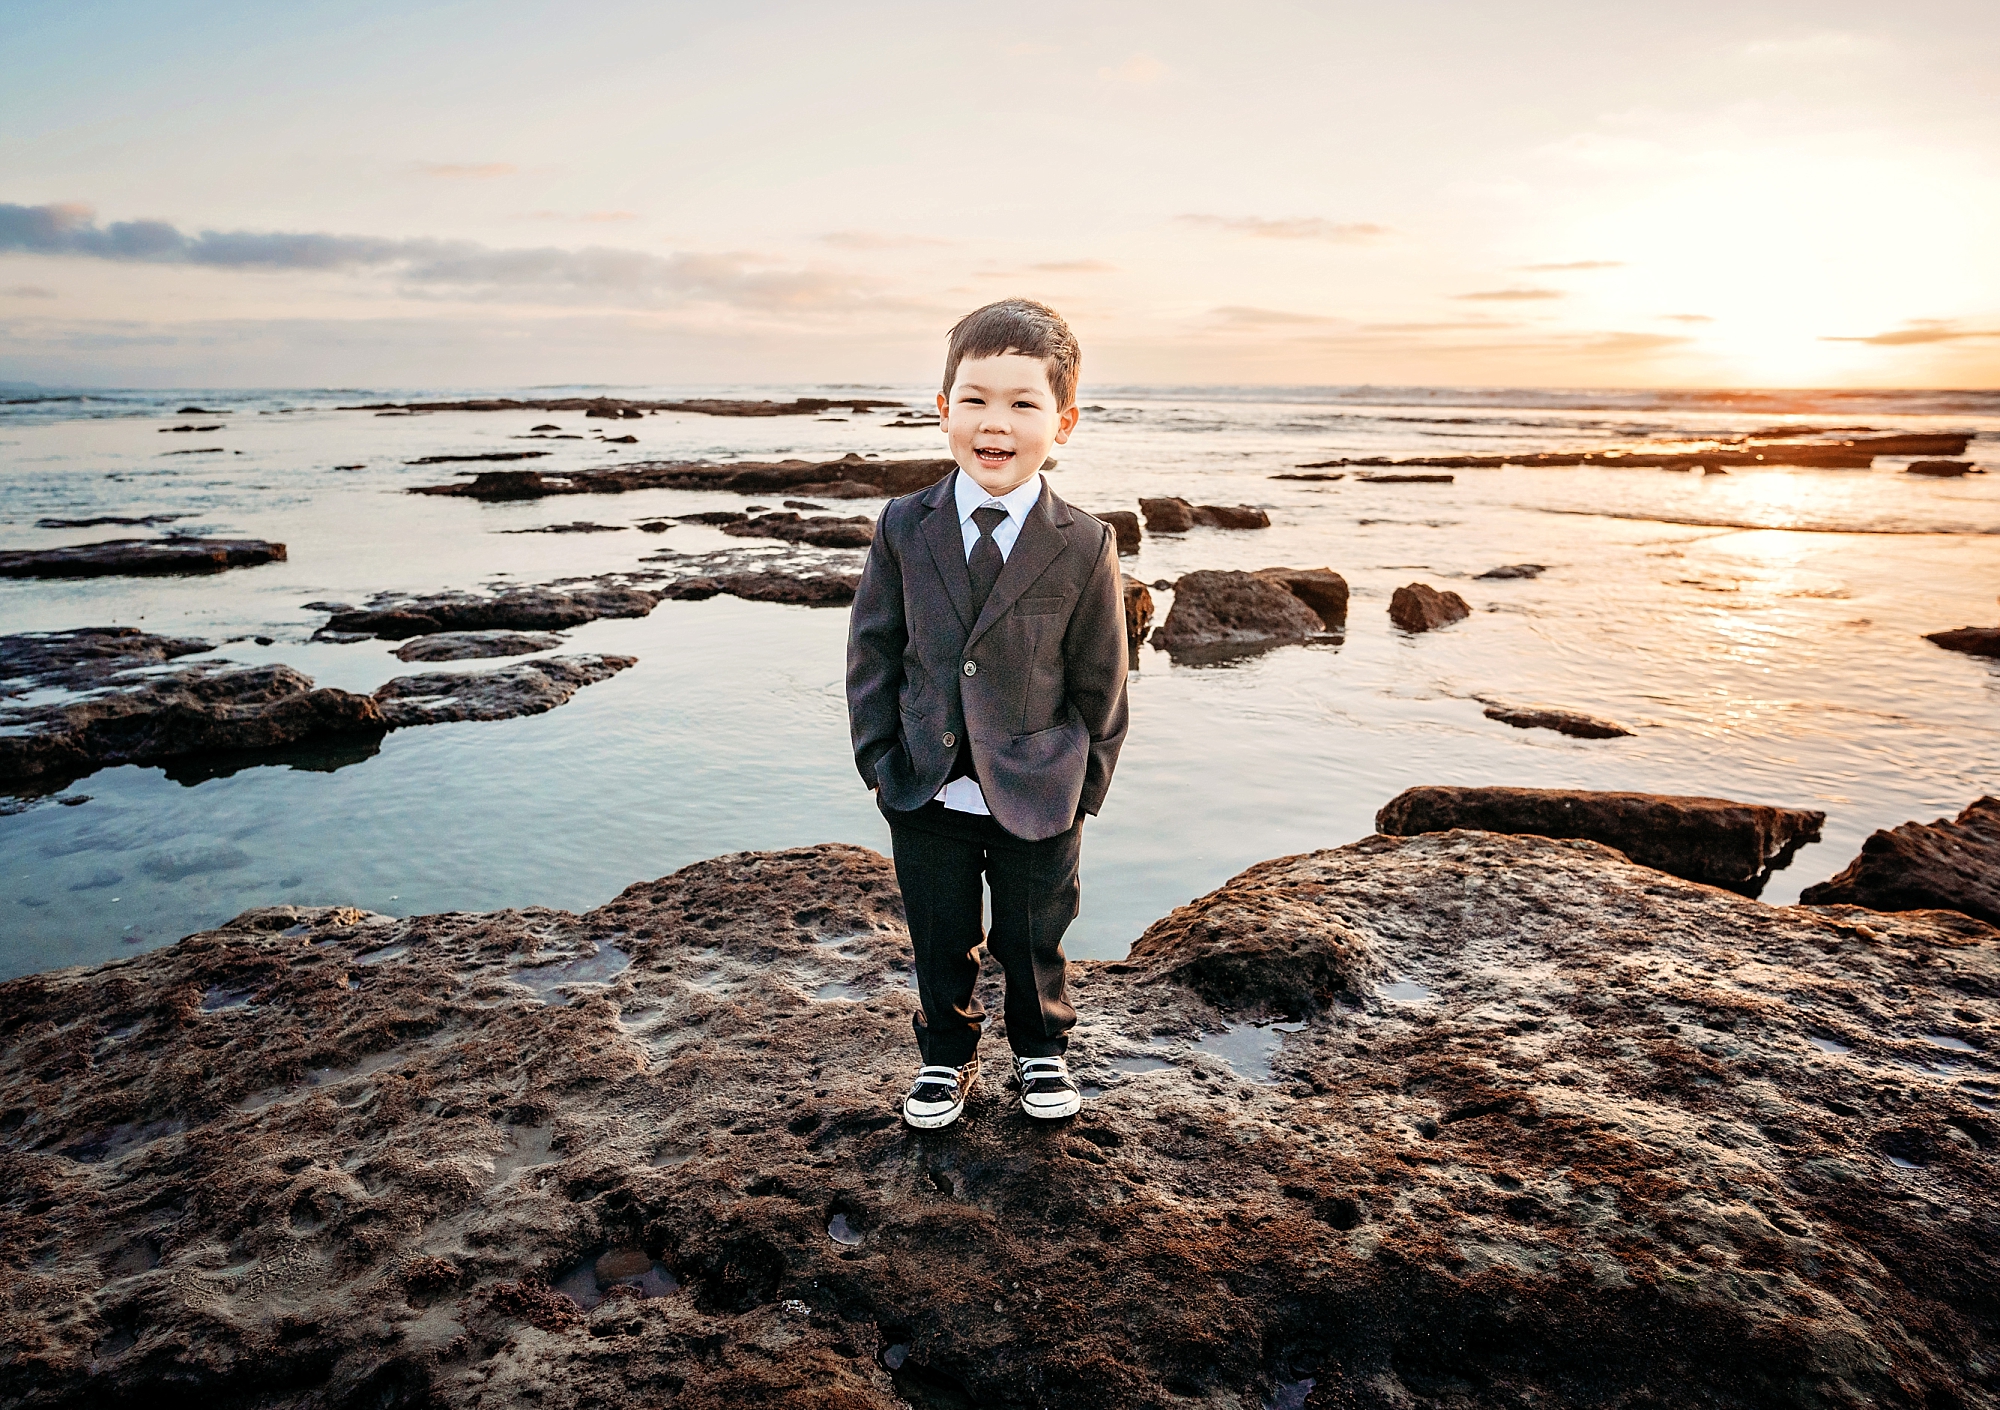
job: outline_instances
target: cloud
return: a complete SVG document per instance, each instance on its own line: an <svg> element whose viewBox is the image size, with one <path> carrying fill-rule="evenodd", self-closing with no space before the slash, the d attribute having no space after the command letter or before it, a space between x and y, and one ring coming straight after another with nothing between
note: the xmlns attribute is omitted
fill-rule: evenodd
<svg viewBox="0 0 2000 1410"><path fill-rule="evenodd" d="M1339 243L1357 243L1392 234L1392 228L1380 224L1363 222L1342 223L1315 217L1285 218L1231 217L1203 214L1187 214L1176 218L1184 223L1236 233L1256 238L1296 240L1321 240Z"/></svg>
<svg viewBox="0 0 2000 1410"><path fill-rule="evenodd" d="M1031 271L1049 273L1102 273L1115 272L1116 266L1105 261L1093 259L1073 260L1036 263L1026 266Z"/></svg>
<svg viewBox="0 0 2000 1410"><path fill-rule="evenodd" d="M1569 262L1532 264L1516 267L1523 271L1532 272L1554 272L1598 270L1625 267L1625 261L1590 260Z"/></svg>
<svg viewBox="0 0 2000 1410"><path fill-rule="evenodd" d="M420 163L418 168L423 174L444 179L488 179L509 176L517 174L517 167L509 163L462 164L452 163Z"/></svg>
<svg viewBox="0 0 2000 1410"><path fill-rule="evenodd" d="M865 231L841 231L827 233L818 237L821 242L840 248L866 251L951 246L957 242L938 238L887 234Z"/></svg>
<svg viewBox="0 0 2000 1410"><path fill-rule="evenodd" d="M0 295L13 298L42 299L54 299L58 297L54 290L42 286L30 285L16 285L0 291Z"/></svg>
<svg viewBox="0 0 2000 1410"><path fill-rule="evenodd" d="M245 271L376 272L401 280L408 291L438 295L568 300L581 296L646 303L716 302L762 311L848 305L862 298L854 277L817 270L752 270L752 258L738 254L657 254L616 248L494 247L470 241L386 238L311 232L203 232L191 236L162 221L115 222L100 226L87 206L76 205L27 206L0 204L0 251Z"/></svg>
<svg viewBox="0 0 2000 1410"><path fill-rule="evenodd" d="M1136 87L1150 87L1160 82L1171 74L1171 69L1151 54L1141 51L1133 54L1115 67L1101 67L1096 73L1101 81Z"/></svg>
<svg viewBox="0 0 2000 1410"><path fill-rule="evenodd" d="M1738 51L1739 57L1753 61L1802 62L1827 62L1870 53L1881 47L1877 40L1850 32L1824 31L1814 34L1782 39L1766 39L1745 44Z"/></svg>
<svg viewBox="0 0 2000 1410"><path fill-rule="evenodd" d="M1661 318L1666 321L1672 321L1687 324L1703 324L1715 322L1714 318L1708 315L1684 313L1680 314L1662 315Z"/></svg>
<svg viewBox="0 0 2000 1410"><path fill-rule="evenodd" d="M1225 306L1212 309L1209 316L1223 323L1240 327L1260 327L1314 325L1322 325L1339 321L1327 316L1249 306Z"/></svg>
<svg viewBox="0 0 2000 1410"><path fill-rule="evenodd" d="M1563 291L1537 288L1511 288L1506 289L1474 292L1451 296L1462 301L1505 302L1539 301L1559 299L1566 296Z"/></svg>
<svg viewBox="0 0 2000 1410"><path fill-rule="evenodd" d="M635 220L639 218L636 212L617 210L590 211L575 215L551 210L540 210L526 213L520 218L547 221L597 223L615 223Z"/></svg>
<svg viewBox="0 0 2000 1410"><path fill-rule="evenodd" d="M1906 328L1865 336L1824 336L1821 341L1854 343L1885 347L1923 345L1968 339L2000 338L2000 329L1990 330L1959 329L1954 323L1942 320L1910 320Z"/></svg>

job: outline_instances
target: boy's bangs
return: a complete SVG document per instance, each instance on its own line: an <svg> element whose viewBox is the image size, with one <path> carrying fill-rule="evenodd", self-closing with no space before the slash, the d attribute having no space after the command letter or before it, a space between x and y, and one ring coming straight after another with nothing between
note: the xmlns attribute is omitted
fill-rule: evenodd
<svg viewBox="0 0 2000 1410"><path fill-rule="evenodd" d="M1025 299L1011 299L989 304L967 315L951 330L941 392L948 398L960 364L964 359L1016 354L1038 358L1044 361L1059 411L1074 404L1080 366L1080 350L1072 330L1057 312L1038 302Z"/></svg>

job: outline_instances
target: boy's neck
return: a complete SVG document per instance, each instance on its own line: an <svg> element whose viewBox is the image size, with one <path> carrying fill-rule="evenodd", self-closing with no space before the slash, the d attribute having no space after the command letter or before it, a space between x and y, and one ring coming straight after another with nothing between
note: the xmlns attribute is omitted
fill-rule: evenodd
<svg viewBox="0 0 2000 1410"><path fill-rule="evenodd" d="M994 498L1001 498L1033 480L1039 473L1039 467L1020 477L1004 483L996 483L988 477L974 472L961 465L960 472L965 475L976 485Z"/></svg>

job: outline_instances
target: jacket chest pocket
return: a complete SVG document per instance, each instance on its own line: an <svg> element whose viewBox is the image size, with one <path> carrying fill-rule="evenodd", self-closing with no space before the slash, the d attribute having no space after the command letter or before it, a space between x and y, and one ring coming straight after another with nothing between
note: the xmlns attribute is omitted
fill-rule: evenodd
<svg viewBox="0 0 2000 1410"><path fill-rule="evenodd" d="M1067 601L1066 596L1041 596L1037 597L1023 597L1018 600L1014 610L1022 616L1035 617L1052 616L1061 613Z"/></svg>

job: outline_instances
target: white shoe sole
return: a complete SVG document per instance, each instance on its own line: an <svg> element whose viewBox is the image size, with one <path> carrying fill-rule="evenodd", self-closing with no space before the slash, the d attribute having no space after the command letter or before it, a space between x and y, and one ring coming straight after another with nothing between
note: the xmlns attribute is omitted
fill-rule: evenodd
<svg viewBox="0 0 2000 1410"><path fill-rule="evenodd" d="M1058 1105L1030 1105L1025 1102L1021 1103L1021 1109L1026 1115L1039 1119L1059 1119L1075 1115L1080 1111L1082 1100L1080 1093L1073 1095L1066 1101Z"/></svg>
<svg viewBox="0 0 2000 1410"><path fill-rule="evenodd" d="M963 1114L964 1104L946 1111L930 1115L918 1115L910 1112L906 1106L903 1111L903 1120L909 1126L916 1129L939 1129L954 1123Z"/></svg>

